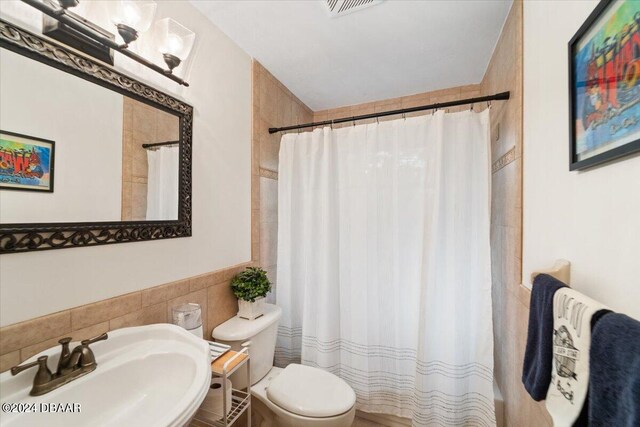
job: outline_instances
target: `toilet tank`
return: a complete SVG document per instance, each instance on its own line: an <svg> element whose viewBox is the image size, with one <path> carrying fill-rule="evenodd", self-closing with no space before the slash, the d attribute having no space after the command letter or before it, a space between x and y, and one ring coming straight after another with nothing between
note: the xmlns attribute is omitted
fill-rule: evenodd
<svg viewBox="0 0 640 427"><path fill-rule="evenodd" d="M279 321L282 313L281 307L271 304L264 304L264 314L259 318L252 320L248 320L235 316L213 329L212 336L215 341L231 345L233 350L242 350L241 344L247 341L252 342L249 348L251 371L251 385L255 384L265 376L273 366L273 362ZM246 383L246 375L242 369L233 374L235 378L231 378L235 388L244 388Z"/></svg>

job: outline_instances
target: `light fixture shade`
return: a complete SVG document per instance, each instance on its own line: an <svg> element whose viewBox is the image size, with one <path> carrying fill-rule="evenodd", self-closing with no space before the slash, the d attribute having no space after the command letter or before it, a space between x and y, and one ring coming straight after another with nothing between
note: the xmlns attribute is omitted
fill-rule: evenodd
<svg viewBox="0 0 640 427"><path fill-rule="evenodd" d="M164 55L171 55L176 57L183 61L187 58L193 46L195 39L195 33L170 18L166 18L158 21L158 47L160 52Z"/></svg>
<svg viewBox="0 0 640 427"><path fill-rule="evenodd" d="M155 1L149 0L111 0L108 2L110 18L115 25L125 25L133 29L139 34L148 30L155 16L157 5Z"/></svg>

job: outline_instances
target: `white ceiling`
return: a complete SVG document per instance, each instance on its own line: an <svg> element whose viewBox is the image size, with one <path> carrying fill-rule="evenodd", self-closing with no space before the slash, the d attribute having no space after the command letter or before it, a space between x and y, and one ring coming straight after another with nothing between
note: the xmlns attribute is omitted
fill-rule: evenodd
<svg viewBox="0 0 640 427"><path fill-rule="evenodd" d="M263 0L223 1L191 0L206 16L242 48L261 63L307 105L315 111L468 84L479 83L483 76L511 5L511 0L451 0L447 1L425 0L388 0L374 6L332 19L324 0L268 1Z"/></svg>

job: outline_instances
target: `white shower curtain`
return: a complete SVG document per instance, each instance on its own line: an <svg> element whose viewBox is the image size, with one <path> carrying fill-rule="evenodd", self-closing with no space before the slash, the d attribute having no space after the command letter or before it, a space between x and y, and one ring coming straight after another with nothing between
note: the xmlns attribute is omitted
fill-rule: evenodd
<svg viewBox="0 0 640 427"><path fill-rule="evenodd" d="M179 182L178 178L179 170L179 146L162 146L156 149L147 149L148 171L147 194L147 203L146 220L178 220L178 190Z"/></svg>
<svg viewBox="0 0 640 427"><path fill-rule="evenodd" d="M348 382L357 393L357 409L412 418L414 425L495 425L493 394L493 351L489 233L490 185L489 118L487 110L479 114L469 111L447 114L441 111L431 115L337 129L324 128L305 133L284 135L281 142L279 170L279 211L277 303L284 309L276 352L276 365L298 362L331 371Z"/></svg>

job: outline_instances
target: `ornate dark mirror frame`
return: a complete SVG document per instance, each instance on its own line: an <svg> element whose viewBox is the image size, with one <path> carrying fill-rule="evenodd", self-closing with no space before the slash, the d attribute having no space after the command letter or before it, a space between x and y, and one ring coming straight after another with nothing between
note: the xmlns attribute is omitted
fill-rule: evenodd
<svg viewBox="0 0 640 427"><path fill-rule="evenodd" d="M67 248L183 237L191 237L191 208L192 204L191 181L193 107L171 96L115 70L111 67L81 54L67 47L42 36L34 34L0 18L0 48L4 48L72 74L175 115L179 116L181 138L179 146L179 209L178 220L166 221L88 222L60 223L0 224L0 254Z"/></svg>

